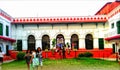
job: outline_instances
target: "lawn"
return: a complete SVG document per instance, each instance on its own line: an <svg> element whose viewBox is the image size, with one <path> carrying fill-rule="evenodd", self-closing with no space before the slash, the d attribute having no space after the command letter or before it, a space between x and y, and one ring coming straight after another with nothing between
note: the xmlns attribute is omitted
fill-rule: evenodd
<svg viewBox="0 0 120 70"><path fill-rule="evenodd" d="M112 61L107 61L98 59L88 58L82 58L78 59L68 59L54 60L44 59L43 62L44 66L43 66L42 70L120 70L120 64L119 66L118 62ZM2 70L27 70L27 67L25 62L24 60L22 61L15 61L8 63L6 63L2 64ZM41 70L40 66L39 69L40 70Z"/></svg>

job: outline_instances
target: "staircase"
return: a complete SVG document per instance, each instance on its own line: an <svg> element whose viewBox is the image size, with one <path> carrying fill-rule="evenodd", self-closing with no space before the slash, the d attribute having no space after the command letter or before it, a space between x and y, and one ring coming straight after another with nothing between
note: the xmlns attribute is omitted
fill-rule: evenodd
<svg viewBox="0 0 120 70"><path fill-rule="evenodd" d="M4 55L3 59L3 63L4 62L15 60L10 56L8 56Z"/></svg>
<svg viewBox="0 0 120 70"><path fill-rule="evenodd" d="M113 54L112 54L108 57L111 58L116 58L117 57L115 53Z"/></svg>

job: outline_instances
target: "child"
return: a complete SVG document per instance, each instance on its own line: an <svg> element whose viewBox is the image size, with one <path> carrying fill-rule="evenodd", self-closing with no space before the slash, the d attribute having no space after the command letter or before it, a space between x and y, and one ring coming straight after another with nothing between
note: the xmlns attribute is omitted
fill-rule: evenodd
<svg viewBox="0 0 120 70"><path fill-rule="evenodd" d="M28 69L29 70L30 70L30 65L32 61L32 55L30 50L27 50L25 57Z"/></svg>
<svg viewBox="0 0 120 70"><path fill-rule="evenodd" d="M42 51L40 47L38 47L37 50L37 56L39 59L39 64L41 67L41 69L43 65L42 62Z"/></svg>

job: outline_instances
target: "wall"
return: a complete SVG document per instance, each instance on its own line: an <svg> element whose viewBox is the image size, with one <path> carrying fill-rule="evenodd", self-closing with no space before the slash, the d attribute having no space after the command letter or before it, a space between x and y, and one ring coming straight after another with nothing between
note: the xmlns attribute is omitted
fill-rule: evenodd
<svg viewBox="0 0 120 70"><path fill-rule="evenodd" d="M9 37L10 39L11 35L11 26L10 21L5 18L1 16L0 17L0 23L4 24L3 25L3 35L1 36L5 37ZM0 42L2 49L3 47L2 52L6 53L6 45L10 46L9 47L9 51L10 50L12 49L11 42L9 41L7 41L0 39ZM9 26L9 36L6 36L6 25Z"/></svg>
<svg viewBox="0 0 120 70"><path fill-rule="evenodd" d="M105 28L106 25L107 27L107 24L103 25L105 23L81 23L83 24L79 23L68 23L70 24L64 23L58 23L60 24L55 23L53 24L12 24L12 37L17 40L20 39L22 39L23 43L23 50L27 50L27 39L29 35L34 35L36 40L36 48L39 47L43 46L42 45L41 43L42 37L43 35L47 35L49 36L51 41L50 40L50 44L53 44L51 43L53 42L51 42L54 37L55 39L58 34L62 34L63 35L65 39L65 43L69 42L70 44L70 39L72 35L73 34L77 34L79 38L79 48L83 48L84 50L85 46L85 36L88 34L92 34L94 39L94 48L98 48L98 38L104 38L104 36L103 32ZM52 49L52 45L51 46Z"/></svg>

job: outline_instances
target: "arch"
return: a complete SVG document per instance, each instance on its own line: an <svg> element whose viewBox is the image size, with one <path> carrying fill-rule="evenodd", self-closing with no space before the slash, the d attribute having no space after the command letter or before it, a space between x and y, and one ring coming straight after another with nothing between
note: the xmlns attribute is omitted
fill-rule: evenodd
<svg viewBox="0 0 120 70"><path fill-rule="evenodd" d="M65 44L65 40L63 35L62 34L58 34L56 37L56 46L60 47L61 49Z"/></svg>
<svg viewBox="0 0 120 70"><path fill-rule="evenodd" d="M42 38L42 50L45 50L46 49L50 50L50 39L48 35L43 35Z"/></svg>
<svg viewBox="0 0 120 70"><path fill-rule="evenodd" d="M31 50L35 50L35 45L36 41L34 35L29 35L27 40L28 44L28 49Z"/></svg>
<svg viewBox="0 0 120 70"><path fill-rule="evenodd" d="M88 49L93 49L93 38L92 34L87 34L85 38L85 48Z"/></svg>
<svg viewBox="0 0 120 70"><path fill-rule="evenodd" d="M71 48L74 49L79 49L79 39L77 34L72 34L71 39Z"/></svg>

